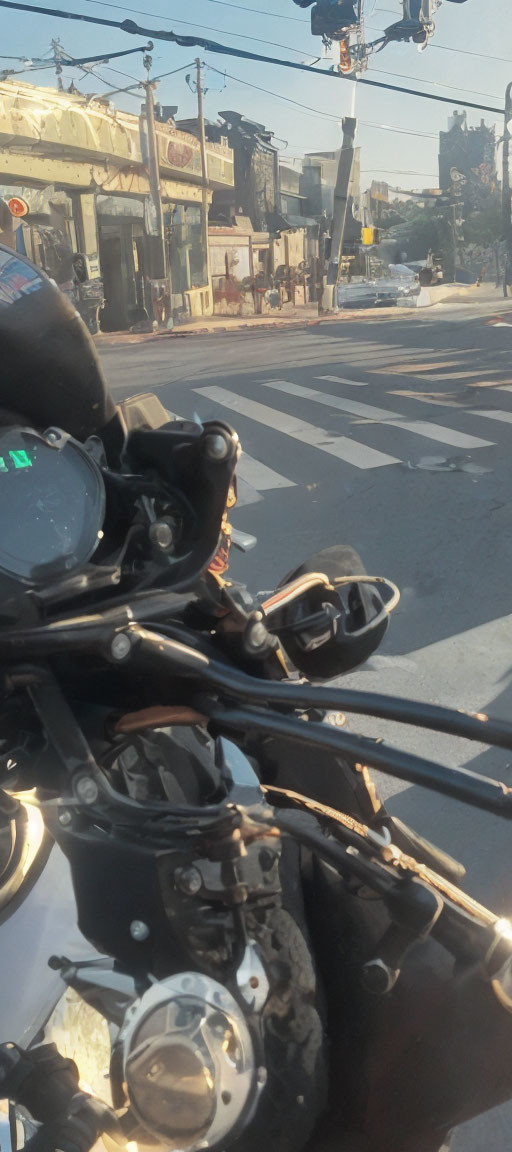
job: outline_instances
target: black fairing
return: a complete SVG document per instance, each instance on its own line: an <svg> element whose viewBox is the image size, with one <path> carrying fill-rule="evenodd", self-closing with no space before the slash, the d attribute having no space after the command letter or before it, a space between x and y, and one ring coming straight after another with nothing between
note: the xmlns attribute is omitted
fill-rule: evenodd
<svg viewBox="0 0 512 1152"><path fill-rule="evenodd" d="M0 388L0 407L21 415L33 426L43 429L56 424L81 441L100 430L114 418L115 406L107 388L92 339L71 302L42 271L20 254L0 244L0 343L2 351L2 380Z"/></svg>

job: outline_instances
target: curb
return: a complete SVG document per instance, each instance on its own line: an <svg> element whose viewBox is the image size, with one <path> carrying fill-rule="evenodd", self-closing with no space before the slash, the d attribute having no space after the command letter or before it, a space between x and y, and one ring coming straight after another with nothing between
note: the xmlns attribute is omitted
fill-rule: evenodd
<svg viewBox="0 0 512 1152"><path fill-rule="evenodd" d="M212 328L197 328L186 330L139 333L122 332L116 333L100 333L94 338L98 345L105 346L126 343L148 343L158 339L177 340L203 336L246 334L248 330L256 333L279 330L286 331L298 328L311 327L335 322L371 319L372 322L410 314L408 309L397 307L388 309L376 309L369 314L368 310L351 310L341 311L335 315L264 323L249 323L232 326L216 326Z"/></svg>

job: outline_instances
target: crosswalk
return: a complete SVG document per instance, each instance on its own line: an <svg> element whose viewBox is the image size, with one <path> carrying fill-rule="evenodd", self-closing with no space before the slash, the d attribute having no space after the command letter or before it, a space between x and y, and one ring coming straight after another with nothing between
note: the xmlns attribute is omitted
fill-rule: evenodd
<svg viewBox="0 0 512 1152"><path fill-rule="evenodd" d="M464 470L482 475L493 465L487 453L509 437L512 412L504 406L512 387L506 376L507 366L478 369L466 349L446 353L415 348L380 347L367 343L357 345L357 358L343 354L343 367L339 348L331 370L305 358L300 364L287 362L283 375L267 370L238 376L231 386L190 380L189 393L202 418L226 418L239 431L244 449L238 468L240 504L263 500L269 492L315 488L319 479L332 477L332 467L340 467L345 477L363 472L388 471L398 466L424 467L434 459L453 468L470 456L473 463ZM472 453L486 453L483 466L477 463ZM500 396L501 403L492 408L492 398ZM404 377L409 377L409 388L403 387ZM372 353L377 350L380 357L374 362Z"/></svg>
<svg viewBox="0 0 512 1152"><path fill-rule="evenodd" d="M274 388L292 395L298 396L364 419L384 424L446 444L466 450L489 446L491 442L422 420L409 422L396 412L349 400L312 389L303 387L284 381L266 382L265 386Z"/></svg>
<svg viewBox="0 0 512 1152"><path fill-rule="evenodd" d="M201 394L222 406L249 418L265 426L338 458L360 469L374 468L399 463L398 458L376 450L348 437L330 437L326 431L294 416L245 397L241 398L236 394L225 389L213 386L196 390Z"/></svg>

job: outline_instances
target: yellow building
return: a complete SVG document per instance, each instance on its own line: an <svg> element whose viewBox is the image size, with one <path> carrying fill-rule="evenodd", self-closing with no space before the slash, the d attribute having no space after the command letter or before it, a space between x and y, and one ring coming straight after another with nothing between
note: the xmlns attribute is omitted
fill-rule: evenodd
<svg viewBox="0 0 512 1152"><path fill-rule="evenodd" d="M6 200L16 195L26 201L29 209L16 235L16 245L43 266L61 284L71 279L71 255L78 252L86 255L88 276L102 278L106 301L101 327L111 330L130 327L139 309L146 307L151 297L153 228L145 150L145 118L118 110L107 97L77 95L8 80L0 82L0 197ZM201 241L201 163L199 141L193 136L176 129L173 120L156 125L162 198L171 272L172 307L195 312L212 310L211 286L203 282L205 261ZM207 147L208 195L210 203L214 189L233 186L233 153L227 145L208 143ZM5 223L5 213L0 215L0 241Z"/></svg>

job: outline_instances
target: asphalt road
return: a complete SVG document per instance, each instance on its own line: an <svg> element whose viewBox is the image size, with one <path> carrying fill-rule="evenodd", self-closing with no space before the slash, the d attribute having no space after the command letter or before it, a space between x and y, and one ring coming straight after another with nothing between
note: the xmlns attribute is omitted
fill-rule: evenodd
<svg viewBox="0 0 512 1152"><path fill-rule="evenodd" d="M232 572L256 590L269 589L303 557L333 543L347 542L359 550L369 573L387 575L401 587L402 598L379 654L362 670L344 679L344 685L389 691L509 718L512 704L512 459L512 313L502 312L498 295L495 307L448 305L395 318L372 313L368 317L311 327L176 339L157 338L141 343L103 347L101 355L116 399L143 390L154 390L167 408L184 417L223 417L237 428L245 451L240 466L240 500L232 522L259 538L257 550L233 560ZM392 810L465 863L471 893L504 913L512 913L512 830L504 822L420 789L387 779L382 782ZM512 756L455 740L368 722L358 730L382 734L405 747L512 782ZM512 1146L510 1106L459 1129L454 1142L455 1152L508 1151Z"/></svg>

